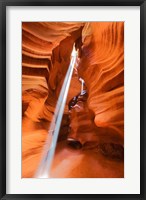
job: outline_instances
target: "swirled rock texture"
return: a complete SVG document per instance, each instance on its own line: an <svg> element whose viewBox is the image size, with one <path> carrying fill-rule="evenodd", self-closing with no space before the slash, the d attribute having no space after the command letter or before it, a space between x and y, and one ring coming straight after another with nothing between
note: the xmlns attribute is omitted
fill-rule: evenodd
<svg viewBox="0 0 146 200"><path fill-rule="evenodd" d="M70 62L70 56L73 48L73 44L81 37L81 33L84 23L58 22L23 22L22 25L22 114L23 118L22 129L22 171L23 177L33 177L37 168L41 156L42 150L46 137L49 126L53 116L57 100L64 78ZM77 78L74 74L71 83L71 89L69 92L67 103L80 89L80 84ZM67 104L65 109L67 113Z"/></svg>
<svg viewBox="0 0 146 200"><path fill-rule="evenodd" d="M34 121L38 121L39 116L39 112L36 113L36 109L32 105L33 95L29 95L29 90L34 91L34 93L39 93L39 95L43 100L38 102L37 106L37 110L39 110L39 104L42 111L42 106L46 102L47 109L50 109L51 113L55 106L55 103L61 88L63 80L70 62L70 57L72 50L74 42L80 37L83 23L72 23L54 22L50 23L44 22L23 22L22 25L22 69L23 99L23 113ZM51 117L45 109L41 114L40 118L44 118L50 120ZM27 100L26 95L29 96ZM50 106L49 102L51 101ZM41 99L37 97L39 100Z"/></svg>
<svg viewBox="0 0 146 200"><path fill-rule="evenodd" d="M22 22L22 113L23 117L22 130L22 177L32 177L34 176L41 158L42 151L48 132L49 126L53 116L56 104L64 79L67 70L70 62L70 57L74 42L79 54L78 64L74 71L68 96L65 108L59 136L57 149L54 160L52 175L54 177L123 177L123 158L120 162L108 160L106 161L103 155L97 156L96 151L92 153L84 148L75 152L69 149L66 142L68 137L74 136L76 141L73 145L87 144L88 147L95 146L101 147L103 154L118 155L123 156L124 134L124 22L88 22L84 23L74 22ZM71 99L80 94L81 84L78 77L84 79L88 97L84 105L80 102L69 112L69 104ZM98 146L99 141L102 143ZM70 127L72 130L70 133Z"/></svg>
<svg viewBox="0 0 146 200"><path fill-rule="evenodd" d="M83 47L80 49L81 53L81 57L79 69L80 76L84 79L89 92L88 105L89 109L93 111L95 115L94 121L97 127L108 127L112 129L123 139L124 137L124 22L96 22L94 23L86 23L82 33Z"/></svg>

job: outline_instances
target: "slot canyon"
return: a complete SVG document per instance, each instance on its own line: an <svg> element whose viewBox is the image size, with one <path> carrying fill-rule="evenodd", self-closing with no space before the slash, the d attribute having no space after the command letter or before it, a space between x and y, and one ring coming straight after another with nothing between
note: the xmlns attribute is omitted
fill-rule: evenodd
<svg viewBox="0 0 146 200"><path fill-rule="evenodd" d="M35 178L35 174L39 166L44 145L49 136L51 144L51 138L49 130L61 89L71 60L71 54L74 46L78 56L74 67L73 72L61 123L60 129L52 165L50 172L48 172L48 176L54 178L124 178L124 22L23 22L22 25L22 178Z"/></svg>

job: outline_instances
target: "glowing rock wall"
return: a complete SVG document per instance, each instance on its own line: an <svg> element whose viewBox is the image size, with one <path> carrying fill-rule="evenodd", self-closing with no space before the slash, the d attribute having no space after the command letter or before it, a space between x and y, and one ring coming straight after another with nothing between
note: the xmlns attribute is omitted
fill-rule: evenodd
<svg viewBox="0 0 146 200"><path fill-rule="evenodd" d="M22 177L33 177L39 163L43 146L48 133L47 131L52 118L58 96L68 67L70 62L70 56L74 42L79 50L79 55L80 59L78 69L78 75L85 80L88 96L86 105L91 115L89 120L92 121L92 125L97 131L98 137L105 141L107 139L121 145L124 144L124 22L108 22L70 23L56 22L52 23L46 22L27 22L22 24L22 112L23 116L22 131ZM69 123L67 119L68 111L68 104L70 100L80 92L80 85L77 74L74 72L68 97L65 109L64 116L60 133L60 141L67 134ZM116 164L111 164L111 171L107 177L123 177L123 164L119 163L119 169ZM99 173L94 172L94 175L86 169L81 177L100 177ZM78 116L77 120L75 112L74 119L71 124L75 123L80 124ZM113 175L112 168L118 171L118 175ZM78 164L84 169L86 162L84 164L80 161ZM93 134L92 135L89 130L87 138L92 138ZM86 127L86 118L82 125ZM64 174L64 177L71 177L73 176ZM78 137L83 137L78 131ZM77 176L80 172L76 170ZM58 171L53 177L57 176ZM63 159L63 157L57 159Z"/></svg>
<svg viewBox="0 0 146 200"><path fill-rule="evenodd" d="M98 23L87 23L83 30L83 45L81 51L81 57L79 71L81 76L85 81L86 85L88 89L89 96L88 101L88 107L94 112L95 116L94 121L97 127L109 127L118 134L121 139L125 138L124 137L124 22L104 22Z"/></svg>

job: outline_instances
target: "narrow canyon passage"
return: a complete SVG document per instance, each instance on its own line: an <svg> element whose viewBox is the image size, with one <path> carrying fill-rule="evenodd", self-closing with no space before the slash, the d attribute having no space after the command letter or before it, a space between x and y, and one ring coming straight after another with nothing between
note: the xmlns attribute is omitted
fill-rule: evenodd
<svg viewBox="0 0 146 200"><path fill-rule="evenodd" d="M56 105L70 62L74 43L79 55L75 65L64 111L54 158L51 170L48 174L48 177L55 178L120 178L124 177L124 22L85 22L81 23L77 22L24 22L22 25L22 118L22 178L34 178L41 160L43 148L48 137L51 145L51 136L48 132L53 118Z"/></svg>

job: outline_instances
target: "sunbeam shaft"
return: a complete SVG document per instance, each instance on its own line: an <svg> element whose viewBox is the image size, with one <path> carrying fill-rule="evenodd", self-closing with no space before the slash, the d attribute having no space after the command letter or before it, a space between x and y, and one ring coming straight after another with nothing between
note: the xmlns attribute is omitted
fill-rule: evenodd
<svg viewBox="0 0 146 200"><path fill-rule="evenodd" d="M56 147L61 123L67 97L71 80L75 63L76 63L77 55L77 51L76 53L75 48L73 48L71 60L70 64L65 77L62 87L57 103L53 118L48 132L48 136L45 144L44 147L41 161L36 174L35 177L40 178L49 178L50 171L51 167L55 152ZM52 135L51 142L50 144L50 134Z"/></svg>

